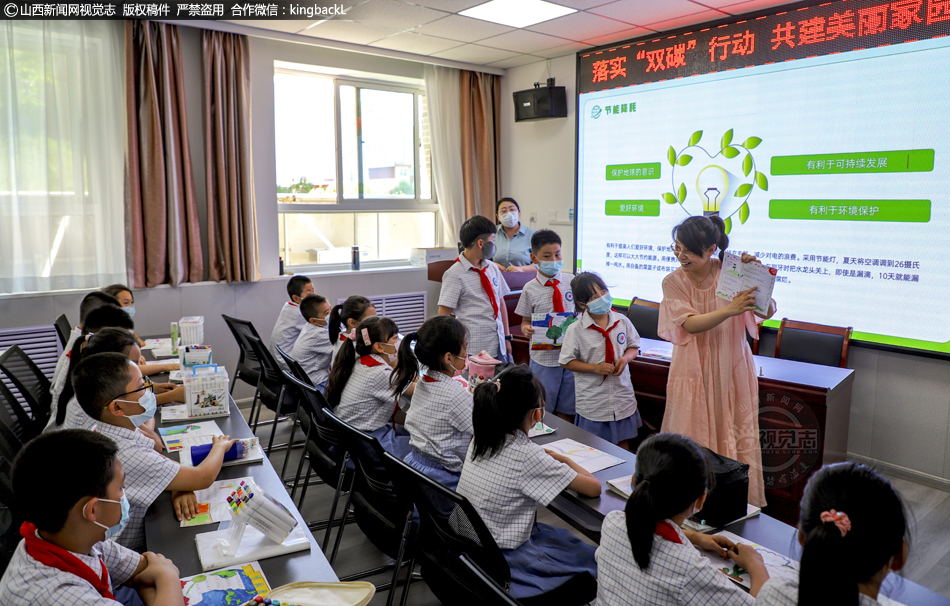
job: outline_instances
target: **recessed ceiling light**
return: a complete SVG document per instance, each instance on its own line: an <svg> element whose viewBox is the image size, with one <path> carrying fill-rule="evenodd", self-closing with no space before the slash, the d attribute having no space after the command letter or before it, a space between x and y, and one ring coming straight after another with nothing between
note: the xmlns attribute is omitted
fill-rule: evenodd
<svg viewBox="0 0 950 606"><path fill-rule="evenodd" d="M542 22L576 12L576 9L566 7L541 0L492 0L486 3L467 9L459 13L461 15L517 28L527 27Z"/></svg>

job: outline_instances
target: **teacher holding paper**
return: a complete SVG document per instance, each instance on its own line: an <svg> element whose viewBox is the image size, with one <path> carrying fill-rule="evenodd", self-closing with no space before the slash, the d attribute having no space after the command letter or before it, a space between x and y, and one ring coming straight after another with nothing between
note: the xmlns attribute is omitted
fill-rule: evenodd
<svg viewBox="0 0 950 606"><path fill-rule="evenodd" d="M663 280L663 297L659 313L658 334L674 344L667 390L667 401L662 427L663 432L684 435L722 455L750 465L749 502L760 507L766 504L765 499L758 417L758 384L752 355L745 333L757 336L756 317L753 313L753 289L741 292L730 302L715 295L723 255L729 244L722 219L714 215L689 217L672 230L673 242L671 248L681 265ZM765 319L775 313L775 302L771 301ZM756 261L755 256L742 254L742 262ZM718 258L712 258L718 249Z"/></svg>

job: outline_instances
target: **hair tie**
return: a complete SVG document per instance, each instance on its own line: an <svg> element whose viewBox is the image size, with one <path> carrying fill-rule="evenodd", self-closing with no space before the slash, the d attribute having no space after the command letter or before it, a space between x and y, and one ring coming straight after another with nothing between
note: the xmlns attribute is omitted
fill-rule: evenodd
<svg viewBox="0 0 950 606"><path fill-rule="evenodd" d="M85 339L84 339L87 343L90 339L90 338L94 336L95 334L94 332L90 332L85 335Z"/></svg>
<svg viewBox="0 0 950 606"><path fill-rule="evenodd" d="M841 536L845 537L847 533L851 530L851 523L848 515L842 512L838 512L834 509L820 513L820 521L823 523L834 523L836 527L840 530Z"/></svg>
<svg viewBox="0 0 950 606"><path fill-rule="evenodd" d="M356 338L356 328L354 328L348 333L345 334L346 338L350 340L355 342Z"/></svg>
<svg viewBox="0 0 950 606"><path fill-rule="evenodd" d="M369 335L368 328L362 328L361 332L365 346L370 346L371 344L370 336Z"/></svg>

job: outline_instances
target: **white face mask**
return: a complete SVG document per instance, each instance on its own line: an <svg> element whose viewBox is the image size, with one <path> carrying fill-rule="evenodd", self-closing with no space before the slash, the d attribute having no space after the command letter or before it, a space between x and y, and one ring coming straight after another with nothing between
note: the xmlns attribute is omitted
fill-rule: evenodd
<svg viewBox="0 0 950 606"><path fill-rule="evenodd" d="M507 228L512 228L519 223L519 212L515 210L502 214L501 214L499 218L502 225Z"/></svg>

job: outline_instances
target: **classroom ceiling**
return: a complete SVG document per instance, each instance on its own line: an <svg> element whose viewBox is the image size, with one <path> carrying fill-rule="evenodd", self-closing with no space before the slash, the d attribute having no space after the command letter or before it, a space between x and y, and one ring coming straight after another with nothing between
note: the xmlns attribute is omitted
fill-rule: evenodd
<svg viewBox="0 0 950 606"><path fill-rule="evenodd" d="M347 16L324 21L290 20L239 20L230 22L256 28L369 46L505 69L574 53L581 49L676 29L787 4L788 0L552 0L556 4L578 9L575 13L523 28L516 28L467 17L456 14L487 0L342 0Z"/></svg>

